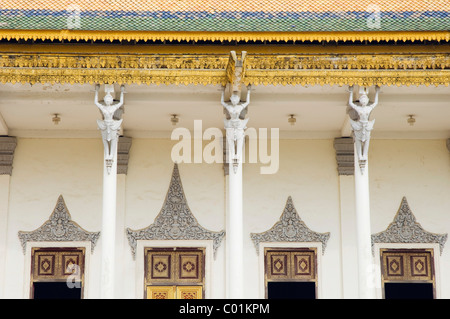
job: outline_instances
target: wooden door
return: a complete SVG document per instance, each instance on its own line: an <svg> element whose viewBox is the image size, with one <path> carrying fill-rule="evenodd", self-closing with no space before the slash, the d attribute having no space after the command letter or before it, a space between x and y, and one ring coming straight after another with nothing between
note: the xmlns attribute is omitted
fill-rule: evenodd
<svg viewBox="0 0 450 319"><path fill-rule="evenodd" d="M200 299L204 298L204 279L205 275L204 254L204 249L200 248L145 248L145 294L147 299Z"/></svg>

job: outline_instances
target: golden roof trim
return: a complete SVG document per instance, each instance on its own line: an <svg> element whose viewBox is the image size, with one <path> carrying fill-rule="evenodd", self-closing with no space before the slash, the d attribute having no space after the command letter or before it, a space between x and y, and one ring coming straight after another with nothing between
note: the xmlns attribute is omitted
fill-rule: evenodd
<svg viewBox="0 0 450 319"><path fill-rule="evenodd" d="M201 41L236 41L240 42L267 41L285 42L292 41L302 42L317 41L342 41L346 42L365 41L373 42L388 41L422 41L426 40L431 41L450 41L450 31L358 31L350 32L346 31L342 32L204 32L196 31L192 32L174 31L102 31L80 30L28 30L6 29L1 31L0 35L0 39L15 40L43 40L60 41L64 40L89 41L158 41L192 41L196 42Z"/></svg>
<svg viewBox="0 0 450 319"><path fill-rule="evenodd" d="M227 67L230 54L130 54L126 55L98 54L75 55L69 54L12 53L0 52L0 82L20 83L111 83L116 82L120 84L182 84L225 85L227 81ZM244 85L322 85L326 84L349 85L355 84L362 85L448 85L450 81L450 55L445 53L435 54L397 54L393 55L379 54L375 55L365 54L327 54L321 55L309 54L247 54L245 65Z"/></svg>

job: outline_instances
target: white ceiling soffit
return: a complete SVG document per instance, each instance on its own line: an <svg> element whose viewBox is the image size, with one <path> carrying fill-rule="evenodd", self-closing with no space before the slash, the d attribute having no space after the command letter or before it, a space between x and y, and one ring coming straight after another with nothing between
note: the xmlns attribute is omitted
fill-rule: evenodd
<svg viewBox="0 0 450 319"><path fill-rule="evenodd" d="M9 84L0 84L0 122L1 136L6 134L23 137L99 138L96 121L101 115L94 103L94 85L66 84ZM248 127L255 128L279 128L281 138L332 138L349 133L346 112L348 97L348 86L325 86L256 86L252 88ZM223 109L220 103L221 86L183 85L137 85L126 85L125 108L123 127L125 135L133 137L154 138L169 138L174 127L170 121L171 114L178 114L180 121L176 127L185 127L193 131L195 120L201 120L202 130L212 127L223 128ZM373 138L446 138L450 136L450 87L438 86L387 86L381 88L378 106L374 109L371 118L376 120ZM407 118L411 113L417 119L413 127L408 124ZM287 121L290 114L294 114L297 120L293 127ZM56 126L52 121L52 117L56 112L62 120Z"/></svg>

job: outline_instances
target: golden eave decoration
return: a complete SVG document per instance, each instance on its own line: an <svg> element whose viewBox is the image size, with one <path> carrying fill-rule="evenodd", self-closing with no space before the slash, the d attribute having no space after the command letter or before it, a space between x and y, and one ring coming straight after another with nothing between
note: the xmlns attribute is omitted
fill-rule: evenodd
<svg viewBox="0 0 450 319"><path fill-rule="evenodd" d="M263 41L286 42L294 41L299 42L323 41L327 42L334 41L354 42L359 41L377 42L384 41L397 41L401 42L410 41L450 41L450 31L362 31L318 32L234 32L180 31L105 31L83 30L30 30L6 29L0 33L0 39L13 40L43 40L60 41L64 40L73 41L103 41L107 42L118 41L167 41L171 42L190 41L226 41L249 42Z"/></svg>
<svg viewBox="0 0 450 319"><path fill-rule="evenodd" d="M27 52L23 53L4 51L0 51L0 83L58 83L81 84L85 83L154 84L181 84L226 85L230 72L234 65L230 53L156 53L143 52L124 54L82 52L78 53L62 52ZM450 54L444 51L424 53L399 53L389 54L381 52L373 53L358 52L353 54L341 53L291 53L268 53L246 52L244 67L245 76L242 80L244 85L367 85L443 85L447 86L450 82Z"/></svg>

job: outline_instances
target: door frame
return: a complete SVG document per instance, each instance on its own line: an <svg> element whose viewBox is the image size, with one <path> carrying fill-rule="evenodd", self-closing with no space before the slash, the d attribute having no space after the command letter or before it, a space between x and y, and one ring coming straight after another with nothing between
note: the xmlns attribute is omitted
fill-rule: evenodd
<svg viewBox="0 0 450 319"><path fill-rule="evenodd" d="M194 248L204 248L205 250L204 256L205 260L204 265L205 270L204 285L204 293L205 299L212 299L211 289L211 285L213 261L213 242L210 240L138 240L136 250L136 298L141 299L145 298L145 259L144 252L145 248L169 248L173 247Z"/></svg>
<svg viewBox="0 0 450 319"><path fill-rule="evenodd" d="M433 256L435 288L435 299L441 299L440 284L440 248L439 244L427 243L375 243L374 246L374 282L376 293L376 299L383 299L384 293L384 287L382 286L381 263L381 255L380 250L383 249L433 249Z"/></svg>
<svg viewBox="0 0 450 319"><path fill-rule="evenodd" d="M23 299L31 299L31 287L32 257L32 248L54 248L58 249L71 248L84 248L85 251L84 256L84 277L81 295L83 299L89 299L90 283L90 277L89 279L90 272L89 270L91 250L91 242L81 242L75 241L71 242L28 242L26 247L25 256L24 261L25 259L23 290Z"/></svg>
<svg viewBox="0 0 450 319"><path fill-rule="evenodd" d="M321 281L322 275L322 242L301 242L297 243L281 242L261 242L259 245L259 254L258 258L259 274L259 285L258 294L260 299L266 299L265 274L265 256L264 252L266 248L272 248L281 250L285 249L300 248L312 248L316 249L317 253L316 267L317 271L317 288L316 295L317 299L320 299L322 295L322 286Z"/></svg>

